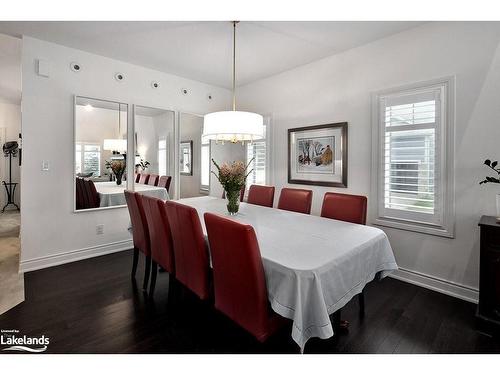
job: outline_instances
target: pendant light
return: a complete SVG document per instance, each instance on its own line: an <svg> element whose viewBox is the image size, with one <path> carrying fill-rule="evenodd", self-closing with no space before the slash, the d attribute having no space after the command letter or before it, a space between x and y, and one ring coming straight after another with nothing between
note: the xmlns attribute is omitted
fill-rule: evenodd
<svg viewBox="0 0 500 375"><path fill-rule="evenodd" d="M236 76L236 26L239 21L233 21L233 61L232 84L232 111L222 111L210 113L204 116L203 135L202 137L204 141L209 140L222 141L220 142L228 141L232 143L242 142L243 143L264 138L264 128L262 115L256 113L240 111L236 110L235 86Z"/></svg>

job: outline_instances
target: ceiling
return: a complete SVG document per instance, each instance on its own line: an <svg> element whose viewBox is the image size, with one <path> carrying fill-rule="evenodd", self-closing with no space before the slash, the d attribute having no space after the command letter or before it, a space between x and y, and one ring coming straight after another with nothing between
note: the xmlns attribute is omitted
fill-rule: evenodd
<svg viewBox="0 0 500 375"><path fill-rule="evenodd" d="M131 22L127 21L101 22L92 21L60 22L44 22L0 22L0 32L14 36L27 35L44 40L192 79L227 88L231 88L232 24L226 21L208 22ZM351 21L313 22L266 21L258 22L244 21L237 25L237 85L243 85L382 38L422 24L422 22Z"/></svg>

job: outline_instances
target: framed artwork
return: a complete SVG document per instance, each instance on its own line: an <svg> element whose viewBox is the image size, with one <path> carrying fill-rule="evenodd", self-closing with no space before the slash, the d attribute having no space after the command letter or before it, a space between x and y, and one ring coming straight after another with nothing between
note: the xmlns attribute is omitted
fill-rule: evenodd
<svg viewBox="0 0 500 375"><path fill-rule="evenodd" d="M288 182L292 184L299 184L338 187L347 187L347 122L338 123L288 129Z"/></svg>
<svg viewBox="0 0 500 375"><path fill-rule="evenodd" d="M180 141L180 174L185 175L192 176L193 172L192 159L193 141L192 140L188 141Z"/></svg>

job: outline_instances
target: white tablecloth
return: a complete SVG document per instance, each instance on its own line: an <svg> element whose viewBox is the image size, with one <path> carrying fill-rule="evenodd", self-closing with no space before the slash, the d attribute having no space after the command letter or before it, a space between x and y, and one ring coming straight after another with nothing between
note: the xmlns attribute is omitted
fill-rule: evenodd
<svg viewBox="0 0 500 375"><path fill-rule="evenodd" d="M379 271L381 278L398 268L388 239L384 232L376 228L287 211L244 203L241 202L239 214L231 218L237 221L252 225L256 232L265 271L269 300L274 311L282 316L293 320L292 337L302 350L310 337L317 337L325 339L334 334L329 316L344 306L370 282ZM196 208L206 234L203 217L204 212L210 212L226 215L226 201L215 197L199 197L178 200L179 202Z"/></svg>
<svg viewBox="0 0 500 375"><path fill-rule="evenodd" d="M118 185L113 181L109 181L105 182L98 182L94 183L97 191L100 196L100 207L126 205L124 191L126 188L126 182L124 181L122 185ZM150 196L165 200L169 199L168 191L162 187L153 186L136 183L134 187L135 191Z"/></svg>

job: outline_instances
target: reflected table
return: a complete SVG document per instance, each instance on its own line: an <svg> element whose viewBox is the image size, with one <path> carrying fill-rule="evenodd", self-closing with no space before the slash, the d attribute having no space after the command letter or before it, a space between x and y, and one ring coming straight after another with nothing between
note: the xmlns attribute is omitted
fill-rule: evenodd
<svg viewBox="0 0 500 375"><path fill-rule="evenodd" d="M126 189L126 185L125 181L122 185L118 185L113 181L107 181L105 182L96 182L95 185L97 191L100 197L100 207L105 207L126 205L124 190ZM145 195L158 198L164 200L168 200L169 196L166 188L136 183L135 186L135 191Z"/></svg>

